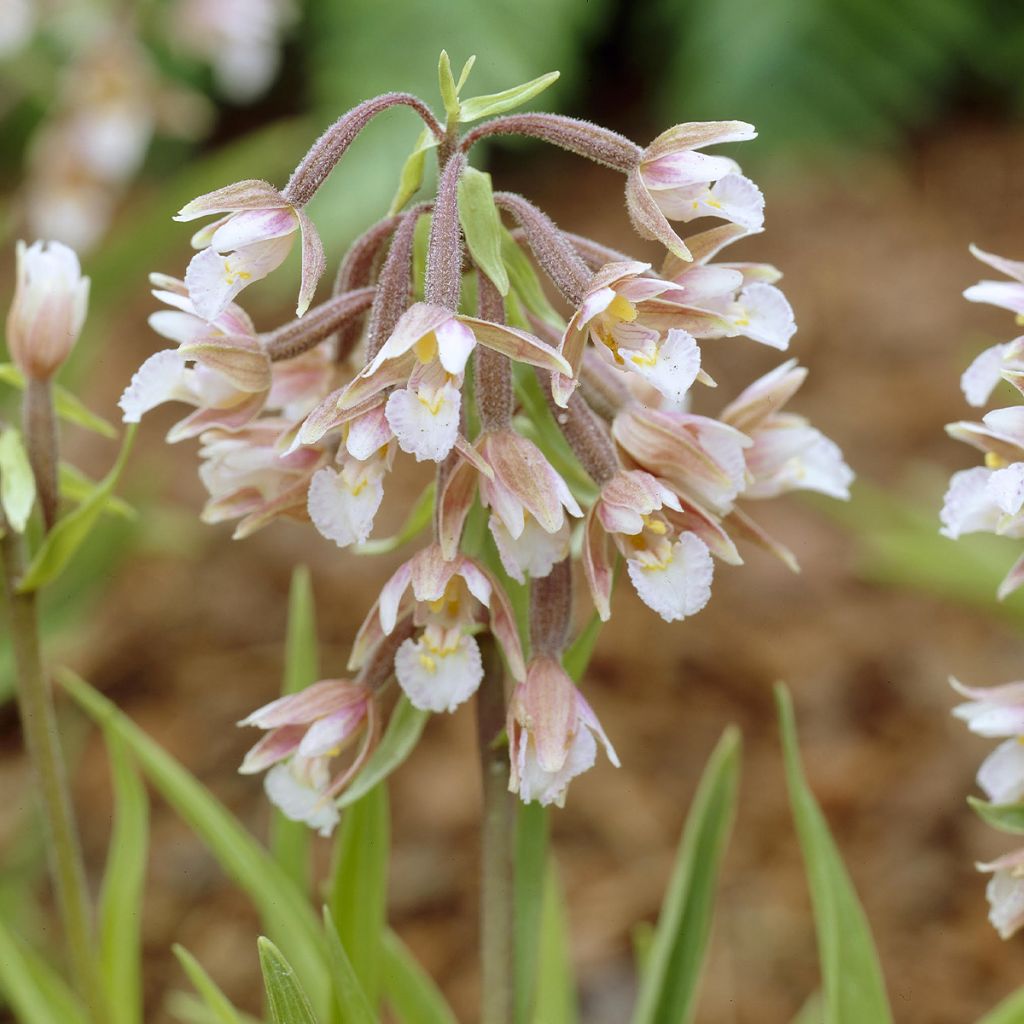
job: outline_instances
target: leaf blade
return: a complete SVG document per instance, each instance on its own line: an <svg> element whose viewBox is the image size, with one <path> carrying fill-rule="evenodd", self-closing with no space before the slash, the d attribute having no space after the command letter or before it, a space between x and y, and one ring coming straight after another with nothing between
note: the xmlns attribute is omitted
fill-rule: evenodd
<svg viewBox="0 0 1024 1024"><path fill-rule="evenodd" d="M437 986L397 935L389 929L384 934L382 943L384 988L384 995L402 1024L457 1024L457 1020Z"/></svg>
<svg viewBox="0 0 1024 1024"><path fill-rule="evenodd" d="M19 431L11 426L0 431L0 505L7 522L16 533L23 533L34 505L36 494L35 477Z"/></svg>
<svg viewBox="0 0 1024 1024"><path fill-rule="evenodd" d="M325 906L323 911L324 927L328 937L328 946L332 968L332 976L335 1005L343 1024L377 1024L378 1019L374 1013L341 938L329 908Z"/></svg>
<svg viewBox="0 0 1024 1024"><path fill-rule="evenodd" d="M707 762L685 823L672 875L647 959L632 1020L636 1024L679 1024L693 1019L699 982L711 928L717 879L734 818L739 776L741 743L738 731L732 726L725 731Z"/></svg>
<svg viewBox="0 0 1024 1024"><path fill-rule="evenodd" d="M458 183L458 203L459 217L470 254L478 266L491 280L502 296L508 295L510 282L502 255L502 224L494 201L490 175L470 167L466 167Z"/></svg>
<svg viewBox="0 0 1024 1024"><path fill-rule="evenodd" d="M276 946L266 937L261 936L257 941L260 966L269 1008L274 1024L318 1024L310 1002L299 981L292 966Z"/></svg>
<svg viewBox="0 0 1024 1024"><path fill-rule="evenodd" d="M460 119L464 124L486 117L494 116L523 105L557 81L561 72L553 71L540 76L532 80L499 92L470 98L460 104Z"/></svg>
<svg viewBox="0 0 1024 1024"><path fill-rule="evenodd" d="M172 946L172 950L196 991L205 1005L220 1024L242 1024L242 1017L196 958L184 947L177 943Z"/></svg>

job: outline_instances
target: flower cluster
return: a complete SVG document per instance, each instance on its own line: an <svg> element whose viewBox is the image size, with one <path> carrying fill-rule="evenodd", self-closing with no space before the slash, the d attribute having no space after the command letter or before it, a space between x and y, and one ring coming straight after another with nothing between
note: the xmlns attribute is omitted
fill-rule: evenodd
<svg viewBox="0 0 1024 1024"><path fill-rule="evenodd" d="M326 830L336 818L331 801L373 745L384 688L393 675L407 702L426 712L454 711L477 691L500 658L514 686L505 706L511 789L527 800L561 804L571 779L594 764L599 743L619 763L597 717L562 664L570 637L574 561L601 619L610 618L615 563L621 559L639 598L670 623L698 612L710 598L714 561L741 564L737 541L754 541L794 565L793 556L750 518L750 503L801 488L846 498L852 475L835 445L798 415L783 410L807 375L792 359L754 383L714 416L691 408L714 383L703 364L703 346L737 336L784 351L797 328L773 266L718 259L725 247L763 228L762 194L731 159L702 152L705 146L754 138L753 127L737 122L678 125L645 148L595 125L549 114L499 115L463 134L450 102L444 127L420 99L390 93L358 105L324 133L280 190L263 181L243 181L191 202L177 218L219 217L192 238L197 250L182 280L155 276L156 296L170 308L152 316L153 328L178 346L153 355L137 372L121 401L127 421L168 400L194 407L168 438L199 437L209 520L238 519L241 536L281 516L306 520L341 548L368 540L391 473L408 457L437 465L429 539L386 582L354 641L350 682L329 681L256 712L245 723L273 729L245 761L246 772L268 767L267 792L288 813ZM383 218L354 242L337 271L332 297L313 306L324 250L304 208L370 118L398 104L417 112L437 150L440 174L435 197ZM467 163L475 143L498 133L540 138L624 173L628 208L641 237L664 243L669 255L661 269L564 231L522 195L491 191L490 179ZM243 290L278 267L297 237L303 249L297 320L261 334L237 304ZM364 738L352 765L338 775L328 762L357 736ZM529 611L518 614L509 595L514 583L530 583ZM719 221L684 240L670 223ZM542 277L565 304L561 317L546 297Z"/></svg>
<svg viewBox="0 0 1024 1024"><path fill-rule="evenodd" d="M954 539L967 533L986 532L1016 538L1024 537L1024 406L1019 405L987 412L979 422L960 421L946 426L949 435L983 452L985 465L957 472L951 478L941 512L942 534ZM967 687L952 678L953 688L968 701L953 710L975 734L1004 740L983 762L976 779L990 802L998 807L1024 804L1024 683L1016 682L990 688ZM970 405L982 408L1003 380L1024 393L1024 335L981 352L962 375L961 388ZM1024 849L977 867L993 874L987 889L992 924L1005 939L1024 926ZM1012 280L985 280L965 290L964 295L970 301L991 304L1014 313L1019 325L1024 314L1024 264L971 247L974 257ZM1001 600L1024 584L1024 555L1020 556L999 586L998 595Z"/></svg>

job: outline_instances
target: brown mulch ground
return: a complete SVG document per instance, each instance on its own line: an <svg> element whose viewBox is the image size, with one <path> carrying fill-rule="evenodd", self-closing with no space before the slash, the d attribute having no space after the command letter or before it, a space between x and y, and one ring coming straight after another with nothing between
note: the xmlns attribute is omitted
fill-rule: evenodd
<svg viewBox="0 0 1024 1024"><path fill-rule="evenodd" d="M971 863L1006 847L963 804L986 746L949 719L948 672L990 684L1016 677L1024 641L1010 626L955 605L861 582L851 538L797 500L767 506L762 519L798 551L805 571L797 578L755 551L744 568L720 570L711 607L685 624L661 624L625 587L616 595L614 624L601 639L585 688L624 761L620 771L603 764L573 785L567 808L555 817L555 843L570 902L573 945L588 1023L622 1024L633 991L630 929L655 915L681 825L700 769L724 725L735 721L744 733L745 760L739 817L725 871L698 1021L719 1024L787 1022L818 981L811 915L784 788L770 686L781 677L793 686L808 772L866 906L878 940L897 1020L948 1024L973 1020L1019 983L1020 940L1002 944L986 922L982 880ZM766 181L769 231L742 251L780 264L801 327L792 349L813 371L796 407L839 442L860 474L899 489L913 461L949 470L973 461L942 434L942 424L966 412L957 388L958 373L982 336L1011 337L1009 317L963 302L959 291L983 275L965 251L968 242L1020 257L1024 199L1018 180L1024 136L962 126L923 146L903 163L865 160L844 169ZM339 673L362 613L395 560L357 561L306 530L279 525L242 544L231 544L226 529L198 529L186 555L147 554L121 570L92 614L91 640L74 652L74 663L257 830L265 828L266 810L258 783L234 774L249 737L232 724L277 689L288 577L296 561L313 565L326 670ZM473 1019L478 981L474 962L478 793L471 712L432 720L418 751L393 782L392 919L447 992L463 1021ZM168 946L181 941L241 1005L256 1010L255 916L183 826L157 801L145 929L148 1020L165 1022L160 1006L168 990L185 985ZM565 164L552 160L545 190L533 190L563 224L629 246L624 212L606 206L611 177L574 178L569 200ZM75 779L90 867L99 873L109 827L109 801L102 745L94 736L86 743ZM175 502L198 509L193 450L160 447L161 423L150 423L129 474L166 473ZM725 397L778 361L777 355L734 340L711 354L711 368ZM23 796L0 807L0 840L13 833L27 800L14 720L6 718L0 772L3 789ZM132 312L125 368L152 344ZM124 379L98 382L97 404L113 400Z"/></svg>

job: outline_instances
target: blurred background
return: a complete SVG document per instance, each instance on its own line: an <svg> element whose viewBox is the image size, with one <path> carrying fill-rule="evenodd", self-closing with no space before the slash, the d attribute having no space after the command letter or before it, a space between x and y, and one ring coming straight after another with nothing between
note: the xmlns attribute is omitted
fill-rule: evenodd
<svg viewBox="0 0 1024 1024"><path fill-rule="evenodd" d="M94 291L86 333L62 378L108 419L134 368L160 344L149 328L148 271L183 272L190 232L169 218L188 198L245 176L282 183L319 131L360 99L390 89L415 90L437 108L436 61L443 46L456 66L477 54L468 94L496 91L557 68L563 76L536 105L600 121L643 143L674 122L734 117L756 123L761 136L735 154L767 194L767 231L729 255L777 263L800 327L790 349L812 372L794 407L840 444L860 478L848 507L795 499L765 505L761 520L800 555L800 577L754 551L743 569L720 567L711 606L696 618L668 627L622 587L584 686L624 761L620 771L603 764L576 783L554 826L586 1021L621 1024L631 1000L633 926L654 919L698 772L727 722L742 727L746 754L740 813L725 872L699 1021L718 1024L788 1021L818 983L811 914L785 796L770 685L785 678L794 690L808 770L873 924L898 1020L956 1024L977 1017L1020 983L1021 939L1003 944L987 924L983 879L971 865L1009 848L964 805L987 746L949 719L948 673L986 685L1017 678L1024 658L1024 597L997 607L992 594L1016 554L1012 542L948 542L936 534L945 478L976 460L942 433L943 423L969 415L957 379L976 351L1015 332L1006 314L965 303L960 291L983 275L967 243L1024 259L1023 9L999 0L647 0L390 0L150 0L136 3L0 0L0 306L10 299L15 238L57 237L79 248ZM268 812L258 781L235 774L250 737L233 724L279 690L288 580L297 562L313 567L326 675L340 674L363 613L401 554L364 562L304 528L279 523L243 542L197 521L203 497L193 444L163 445L175 409L147 417L122 484L138 518L109 520L48 598L46 625L59 656L100 687L261 835ZM478 787L471 713L432 719L419 748L393 782L392 919L467 1021L474 1017ZM168 1022L167 994L185 985L169 945L184 943L240 1006L256 1010L255 914L173 813L156 802L145 922L147 1021ZM658 255L630 231L618 176L541 146L500 142L478 153L501 187L522 190L565 226L642 257ZM46 940L42 861L10 688L10 646L0 641L0 910L25 935ZM332 259L387 206L419 127L400 110L371 125L310 207ZM75 787L90 865L100 870L110 829L109 784L101 740L67 707ZM723 402L779 361L777 353L732 341L709 356ZM288 318L298 266L289 266L245 294L246 305L264 330ZM95 478L110 465L116 444L66 428L68 457ZM403 474L392 479L386 509L401 519Z"/></svg>

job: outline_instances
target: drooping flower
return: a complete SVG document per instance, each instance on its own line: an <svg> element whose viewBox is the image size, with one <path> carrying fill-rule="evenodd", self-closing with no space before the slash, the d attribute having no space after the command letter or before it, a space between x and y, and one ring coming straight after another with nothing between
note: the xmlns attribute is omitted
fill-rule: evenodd
<svg viewBox="0 0 1024 1024"><path fill-rule="evenodd" d="M406 311L377 355L343 393L339 403L342 407L353 407L392 386L384 411L400 447L420 460L443 461L459 438L462 378L468 358L478 343L523 363L568 373L568 365L558 352L526 332L474 317L457 315L445 308L418 302Z"/></svg>
<svg viewBox="0 0 1024 1024"><path fill-rule="evenodd" d="M563 806L569 782L595 764L598 740L602 743L610 762L618 768L619 759L592 709L559 662L550 655L533 658L527 667L525 679L514 690L508 709L507 723L510 757L509 791L517 793L524 802L536 801L544 805Z"/></svg>
<svg viewBox="0 0 1024 1024"><path fill-rule="evenodd" d="M658 136L644 151L637 167L628 177L626 191L628 209L635 228L642 237L660 241L671 252L685 261L691 257L687 245L669 224L671 220L688 222L707 215L735 223L749 230L759 230L763 223L764 199L756 185L740 173L738 165L731 159L699 152L708 146L750 140L756 137L754 126L741 122L706 122L677 125Z"/></svg>
<svg viewBox="0 0 1024 1024"><path fill-rule="evenodd" d="M1024 848L987 863L976 864L978 870L993 873L986 889L986 895L990 906L989 919L1002 939L1010 939L1024 924Z"/></svg>
<svg viewBox="0 0 1024 1024"><path fill-rule="evenodd" d="M73 250L59 242L36 242L29 246L19 240L16 249L17 263L15 293L7 318L7 344L12 360L27 378L49 380L67 358L79 336L86 316L89 290L89 279L82 276L78 258Z"/></svg>
<svg viewBox="0 0 1024 1024"><path fill-rule="evenodd" d="M210 428L238 429L246 425L265 407L273 382L272 365L257 336L251 320L239 306L229 302L211 322L198 315L182 281L156 274L150 276L155 287L153 295L172 308L154 313L149 318L150 326L160 335L178 343L178 348L160 351L149 357L138 369L119 401L125 422L138 422L144 414L164 402L179 401L196 407L196 411L174 426L167 436L171 443L195 436Z"/></svg>
<svg viewBox="0 0 1024 1024"><path fill-rule="evenodd" d="M489 626L504 653L511 675L519 681L524 675L523 656L509 600L489 572L463 554L446 561L439 545L435 544L421 550L397 570L382 589L381 594L359 631L349 667L358 669L381 637L391 634L399 620L411 613L418 633L403 642L395 655L395 671L399 684L415 707L435 712L452 711L474 694L483 676L482 656L473 634L484 607L489 611Z"/></svg>
<svg viewBox="0 0 1024 1024"><path fill-rule="evenodd" d="M279 698L260 708L237 724L267 730L266 735L247 753L239 770L242 774L258 774L268 769L265 786L268 797L290 819L304 822L328 836L338 822L338 812L333 800L365 762L378 736L376 706L371 689L345 680L332 679L315 683L299 692ZM331 763L361 738L360 746L343 771L332 773Z"/></svg>
<svg viewBox="0 0 1024 1024"><path fill-rule="evenodd" d="M490 510L488 524L505 571L522 584L527 573L534 578L546 576L554 565L569 553L570 527L567 515L581 517L583 513L568 486L537 446L510 428L484 433L475 446L478 461L462 461L451 474L440 498L440 539L446 554L453 555L459 543L463 524L477 492L484 507Z"/></svg>
<svg viewBox="0 0 1024 1024"><path fill-rule="evenodd" d="M302 250L301 281L296 312L299 317L308 309L325 265L323 246L316 228L306 212L265 181L245 180L204 195L186 204L176 216L175 220L186 221L217 214L225 215L195 233L191 242L199 251L190 262L185 278L189 296L198 314L208 320L215 320L231 301L248 285L265 277L283 263L291 249L296 231L300 233Z"/></svg>
<svg viewBox="0 0 1024 1024"><path fill-rule="evenodd" d="M676 621L699 612L710 598L713 564L709 546L693 531L679 528L670 518L672 512L683 513L683 508L672 490L649 473L633 470L620 472L603 486L598 499L587 515L583 556L584 571L597 609L603 621L610 617L611 565L608 549L608 537L612 539L625 559L628 575L641 600L668 622Z"/></svg>

